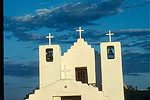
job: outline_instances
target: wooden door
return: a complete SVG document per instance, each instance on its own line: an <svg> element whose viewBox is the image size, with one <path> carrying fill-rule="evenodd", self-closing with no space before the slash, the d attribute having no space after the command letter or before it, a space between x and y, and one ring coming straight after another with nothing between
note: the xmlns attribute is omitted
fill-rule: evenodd
<svg viewBox="0 0 150 100"><path fill-rule="evenodd" d="M81 81L83 83L88 83L88 81L87 68L85 67L81 67L79 68L75 68L76 73L75 71L76 75L76 81Z"/></svg>
<svg viewBox="0 0 150 100"><path fill-rule="evenodd" d="M81 96L63 96L65 97L61 97L61 100L81 100Z"/></svg>

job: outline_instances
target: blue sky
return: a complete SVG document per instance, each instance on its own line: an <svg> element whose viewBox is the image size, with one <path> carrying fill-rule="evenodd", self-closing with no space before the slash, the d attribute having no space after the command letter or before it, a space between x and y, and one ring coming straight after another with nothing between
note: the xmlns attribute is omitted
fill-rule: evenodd
<svg viewBox="0 0 150 100"><path fill-rule="evenodd" d="M148 78L150 75L150 34L149 13L150 0L14 0L4 0L4 77L5 100L9 99L14 100L18 99L20 100L28 93L32 91L38 84L38 45L48 44L48 39L44 38L50 31L54 38L52 40L52 44L59 44L62 50L62 54L67 51L70 47L77 39L79 34L75 31L80 25L85 30L82 34L82 36L95 50L99 52L99 43L108 41L108 38L105 34L110 30L115 34L112 38L112 41L120 41L122 45L123 69L124 77L124 81L126 85L138 86L139 89L143 89L147 88L150 84L150 80Z"/></svg>

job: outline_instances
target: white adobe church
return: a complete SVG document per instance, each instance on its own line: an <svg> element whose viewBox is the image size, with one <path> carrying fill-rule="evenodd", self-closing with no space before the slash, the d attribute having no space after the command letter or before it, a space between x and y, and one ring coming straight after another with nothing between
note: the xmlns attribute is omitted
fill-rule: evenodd
<svg viewBox="0 0 150 100"><path fill-rule="evenodd" d="M39 90L35 90L34 94L30 94L28 99L25 100L124 100L124 93L123 82L122 67L121 46L120 42L111 42L111 35L113 35L110 30L108 34L105 35L109 35L109 42L105 42L100 44L100 49L101 55L92 48L91 47L87 42L86 43L82 37L81 39L81 32L83 31L80 26L78 31L80 33L79 36L80 36L78 40L74 44L62 57L61 54L61 49L59 45L51 45L51 38L53 38L50 33L46 38L49 38L49 45L43 45L39 46L39 76L40 80L39 83L40 85Z"/></svg>

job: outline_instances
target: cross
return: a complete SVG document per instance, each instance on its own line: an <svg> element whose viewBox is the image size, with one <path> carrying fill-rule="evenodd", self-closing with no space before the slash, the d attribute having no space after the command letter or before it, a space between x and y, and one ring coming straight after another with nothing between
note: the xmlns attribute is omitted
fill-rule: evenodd
<svg viewBox="0 0 150 100"><path fill-rule="evenodd" d="M64 70L60 71L63 72L64 72L65 76L65 80L67 77L67 72L70 72L72 70L67 70L66 67L66 65L64 65Z"/></svg>
<svg viewBox="0 0 150 100"><path fill-rule="evenodd" d="M79 32L79 36L81 40L81 32L85 30L81 30L81 27L78 28L80 29L75 31Z"/></svg>
<svg viewBox="0 0 150 100"><path fill-rule="evenodd" d="M46 38L49 38L49 45L51 45L51 38L54 38L54 36L51 36L50 32L48 37L47 35Z"/></svg>
<svg viewBox="0 0 150 100"><path fill-rule="evenodd" d="M108 35L109 35L109 42L111 42L111 35L115 35L112 33L111 32L109 29L109 34L105 34Z"/></svg>

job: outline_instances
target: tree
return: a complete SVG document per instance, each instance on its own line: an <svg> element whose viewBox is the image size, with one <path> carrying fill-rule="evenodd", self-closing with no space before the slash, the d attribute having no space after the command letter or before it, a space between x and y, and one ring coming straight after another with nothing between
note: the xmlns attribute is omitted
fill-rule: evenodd
<svg viewBox="0 0 150 100"><path fill-rule="evenodd" d="M131 85L129 85L127 86L129 90L135 90L135 88Z"/></svg>

